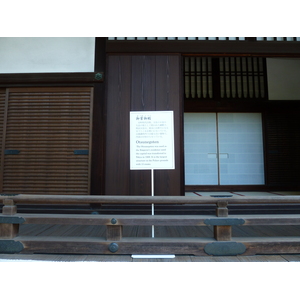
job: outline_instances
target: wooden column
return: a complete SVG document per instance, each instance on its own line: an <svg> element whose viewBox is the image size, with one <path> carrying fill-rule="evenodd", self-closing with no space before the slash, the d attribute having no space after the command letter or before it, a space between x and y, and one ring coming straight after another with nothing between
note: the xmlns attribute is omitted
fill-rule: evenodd
<svg viewBox="0 0 300 300"><path fill-rule="evenodd" d="M0 226L0 238L3 239L11 239L17 236L19 231L19 224L15 224L1 223ZM3 202L4 205L2 209L2 214L5 215L12 215L16 214L17 210L17 208L12 199L5 199Z"/></svg>
<svg viewBox="0 0 300 300"><path fill-rule="evenodd" d="M94 70L96 75L102 74L104 80L100 80L94 84L93 114L92 139L91 176L90 189L91 195L99 195L104 194L104 190L105 188L104 184L105 180L104 168L105 152L105 87L106 83L105 83L107 75L106 72L106 37L96 37L95 44L95 63Z"/></svg>
<svg viewBox="0 0 300 300"><path fill-rule="evenodd" d="M214 236L217 241L229 241L231 240L232 232L231 226L225 225L221 225L223 226L214 226ZM221 217L228 217L228 207L227 209L228 202L226 201L218 201L217 203L216 216Z"/></svg>

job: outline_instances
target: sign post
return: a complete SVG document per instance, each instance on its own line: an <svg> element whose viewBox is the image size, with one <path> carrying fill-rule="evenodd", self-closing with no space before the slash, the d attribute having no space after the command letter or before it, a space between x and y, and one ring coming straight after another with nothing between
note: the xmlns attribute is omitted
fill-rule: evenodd
<svg viewBox="0 0 300 300"><path fill-rule="evenodd" d="M173 111L130 111L130 170L151 170L151 196L154 196L154 169L175 169L174 144L174 128ZM152 204L152 215L154 215L154 204ZM154 226L152 226L152 237L154 237ZM159 256L165 258L167 255ZM170 256L167 256L173 258L174 254Z"/></svg>

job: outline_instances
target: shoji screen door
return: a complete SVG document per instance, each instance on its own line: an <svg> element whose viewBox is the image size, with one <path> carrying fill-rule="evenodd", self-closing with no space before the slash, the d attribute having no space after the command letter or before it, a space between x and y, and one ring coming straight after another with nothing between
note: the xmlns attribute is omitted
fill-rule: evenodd
<svg viewBox="0 0 300 300"><path fill-rule="evenodd" d="M260 113L185 113L184 122L185 158L185 185L255 185L264 184L263 138L262 137L262 122Z"/></svg>

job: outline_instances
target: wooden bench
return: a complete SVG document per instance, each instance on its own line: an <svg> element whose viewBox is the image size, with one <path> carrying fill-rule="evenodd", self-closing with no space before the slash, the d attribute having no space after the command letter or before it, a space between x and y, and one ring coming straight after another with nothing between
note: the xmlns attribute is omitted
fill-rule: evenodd
<svg viewBox="0 0 300 300"><path fill-rule="evenodd" d="M228 215L228 204L263 203L300 203L300 196L248 197L233 197L220 199L212 197L206 197L138 196L71 196L49 195L16 195L12 196L0 196L4 206L0 215L0 253L44 253L87 254L173 254L206 255L244 255L290 253L300 253L300 236L290 237L232 237L232 226L245 226L300 225L300 215L272 214L250 215ZM43 204L92 204L115 203L122 204L126 203L139 204L165 203L172 204L216 204L216 216L206 215L116 215L94 214L22 214L17 212L17 204ZM106 226L106 237L72 237L60 236L56 237L44 236L19 236L19 227L26 224L87 225L98 226ZM213 237L170 237L165 238L149 237L123 237L123 226L212 226L214 230Z"/></svg>

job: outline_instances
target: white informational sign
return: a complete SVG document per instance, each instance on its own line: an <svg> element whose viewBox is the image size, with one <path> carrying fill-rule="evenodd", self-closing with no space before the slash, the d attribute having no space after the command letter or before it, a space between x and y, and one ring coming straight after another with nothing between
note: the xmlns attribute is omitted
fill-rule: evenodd
<svg viewBox="0 0 300 300"><path fill-rule="evenodd" d="M173 111L132 111L130 114L130 170L165 169L175 169L174 148L174 128Z"/></svg>

